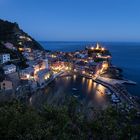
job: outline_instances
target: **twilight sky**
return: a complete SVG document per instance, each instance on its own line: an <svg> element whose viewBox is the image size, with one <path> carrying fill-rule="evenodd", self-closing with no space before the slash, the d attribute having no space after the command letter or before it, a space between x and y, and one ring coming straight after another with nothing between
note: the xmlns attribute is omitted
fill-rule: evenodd
<svg viewBox="0 0 140 140"><path fill-rule="evenodd" d="M13 22L17 22L23 30L33 36L36 40L55 41L140 41L140 0L0 0L0 18L6 20L12 21Z"/></svg>

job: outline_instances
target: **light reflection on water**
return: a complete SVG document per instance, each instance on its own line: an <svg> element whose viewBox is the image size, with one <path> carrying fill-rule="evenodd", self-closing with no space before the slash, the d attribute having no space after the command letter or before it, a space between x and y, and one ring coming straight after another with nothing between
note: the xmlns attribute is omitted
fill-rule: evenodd
<svg viewBox="0 0 140 140"><path fill-rule="evenodd" d="M76 98L83 103L84 103L84 106L88 106L88 104L98 106L103 106L109 104L109 102L108 98L105 94L105 88L101 85L94 82L90 79L85 78L77 75L72 75L74 76L62 77L56 79L50 84L46 87L43 93L46 93L44 94L38 94L38 96L33 98L32 101L37 102L41 102L41 101L45 102L46 101L51 103L55 103L59 102L60 103L65 97L65 96L69 95L74 97L75 94L76 96ZM72 90L75 89L77 90Z"/></svg>
<svg viewBox="0 0 140 140"><path fill-rule="evenodd" d="M103 86L92 81L92 79L88 79L84 77L80 77L80 76L75 75L71 77L58 78L58 86L60 82L61 84L65 90L65 91L70 92L68 93L72 95L73 93L80 96L78 97L82 100L91 100L96 103L108 102L106 101L108 101L106 96L105 94L106 88ZM76 92L72 90L72 88L76 88L77 90ZM65 86L63 85L66 85L62 83L67 83L67 87ZM55 86L57 86L56 84Z"/></svg>
<svg viewBox="0 0 140 140"><path fill-rule="evenodd" d="M83 77L82 80L82 84L86 83L85 82L85 77Z"/></svg>
<svg viewBox="0 0 140 140"><path fill-rule="evenodd" d="M76 79L76 75L74 73L73 77L74 83Z"/></svg>
<svg viewBox="0 0 140 140"><path fill-rule="evenodd" d="M93 85L92 79L88 79L88 92L90 93L92 91L93 87L92 85Z"/></svg>
<svg viewBox="0 0 140 140"><path fill-rule="evenodd" d="M93 84L94 89L97 89L97 83L95 81Z"/></svg>

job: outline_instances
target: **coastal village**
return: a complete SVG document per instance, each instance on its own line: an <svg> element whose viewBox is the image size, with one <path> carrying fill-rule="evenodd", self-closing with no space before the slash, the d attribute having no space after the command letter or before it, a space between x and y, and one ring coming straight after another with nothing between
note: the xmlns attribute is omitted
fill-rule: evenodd
<svg viewBox="0 0 140 140"><path fill-rule="evenodd" d="M109 0L42 0L0 0L0 140L140 140L140 0L115 0L117 1Z"/></svg>
<svg viewBox="0 0 140 140"><path fill-rule="evenodd" d="M14 135L16 131L20 131L24 135L23 131L27 130L27 137L24 139L30 139L28 133L35 129L34 134L38 131L37 137L43 132L42 139L46 136L48 137L47 131L53 135L52 128L59 133L65 130L67 125L68 130L72 128L72 134L80 131L82 123L82 130L89 139L92 132L90 129L94 124L95 127L100 123L101 127L97 128L98 132L104 128L104 133L107 128L116 135L116 128L118 128L119 132L126 128L127 130L127 121L129 121L131 125L135 125L135 122L139 124L140 110L140 98L128 92L125 84L130 84L135 85L136 83L123 77L122 69L115 66L112 62L113 57L109 49L102 43L87 43L82 49L68 52L67 50L63 51L57 51L46 50L36 41L30 36L19 28L18 24L0 20L0 85L1 125L1 135L5 131L5 136L10 135L11 140L11 130ZM132 124L130 121L130 114L134 119ZM89 127L89 122L91 122L91 127ZM139 129L135 128L135 133ZM89 129L85 133L85 128ZM123 122L121 116L124 116ZM119 121L115 121L117 117ZM119 126L121 122L123 126ZM19 139L19 135L15 137ZM90 121L94 119L93 123ZM10 125L12 129L9 130ZM44 124L46 128L44 130ZM53 120L50 124L51 119ZM37 125L41 123L41 125Z"/></svg>
<svg viewBox="0 0 140 140"><path fill-rule="evenodd" d="M103 91L101 89L97 89L98 94L106 94L109 96L113 106L113 104L117 104L121 106L123 103L127 104L127 109L135 108L138 109L139 107L134 97L130 95L124 87L122 83L136 84L135 82L123 79L121 73L121 69L118 68L112 65L111 60L112 57L111 54L107 48L103 47L97 43L96 45L85 46L86 49L72 52L50 51L41 50L37 49L33 49L26 45L22 46L22 43L26 41L32 41L32 39L28 37L19 35L20 42L18 43L21 47L15 47L12 43L8 42L2 42L4 47L13 51L19 51L22 55L26 61L26 66L20 68L16 62L21 60L12 59L9 53L0 53L0 60L1 70L3 74L3 77L0 82L0 89L1 93L8 95L9 92L12 96L16 96L23 99L23 94L25 94L25 91L32 93L39 89L46 87L50 82L61 75L66 75L64 76L70 75L77 74L92 80L100 84L109 90Z"/></svg>
<svg viewBox="0 0 140 140"><path fill-rule="evenodd" d="M125 105L125 109L128 111L132 109L136 109L139 115L139 98L136 96L132 96L126 89L124 84L137 84L134 82L123 78L121 69L117 67L112 64L112 57L111 53L107 48L103 46L98 43L91 44L87 46L83 46L83 50L78 50L70 52L54 51L49 50L45 50L41 45L26 33L22 31L19 27L17 23L11 23L7 21L0 20L0 24L2 25L0 29L1 36L0 37L0 96L0 100L5 101L14 98L24 101L28 101L31 95L32 95L38 91L47 88L51 82L57 78L61 78L61 76L70 76L79 75L88 79L100 85L96 90L96 94L98 94L101 96L107 95L110 101L111 105L121 108ZM72 90L75 91L79 89L73 88ZM76 96L70 95L76 98ZM102 90L105 88L107 90Z"/></svg>

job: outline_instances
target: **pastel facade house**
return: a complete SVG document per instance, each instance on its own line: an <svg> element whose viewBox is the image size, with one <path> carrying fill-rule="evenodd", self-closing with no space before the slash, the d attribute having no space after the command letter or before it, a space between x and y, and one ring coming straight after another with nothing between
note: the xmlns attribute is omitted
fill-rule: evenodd
<svg viewBox="0 0 140 140"><path fill-rule="evenodd" d="M86 67L85 63L86 62L80 61L75 64L74 68L79 71L84 71Z"/></svg>
<svg viewBox="0 0 140 140"><path fill-rule="evenodd" d="M41 70L48 69L49 68L48 63L48 59L44 59L37 62L38 63L33 64L34 72L35 74Z"/></svg>
<svg viewBox="0 0 140 140"><path fill-rule="evenodd" d="M65 67L65 63L60 61L59 61L52 63L51 68L53 71L57 71L64 70L66 66Z"/></svg>
<svg viewBox="0 0 140 140"><path fill-rule="evenodd" d="M4 81L0 82L0 90L13 90L13 86L12 82L7 80L2 80Z"/></svg>
<svg viewBox="0 0 140 140"><path fill-rule="evenodd" d="M42 58L43 56L43 52L39 50L33 50L34 58L38 60Z"/></svg>
<svg viewBox="0 0 140 140"><path fill-rule="evenodd" d="M49 59L44 59L43 58L42 63L41 69L49 69L48 60Z"/></svg>
<svg viewBox="0 0 140 140"><path fill-rule="evenodd" d="M26 48L25 46L24 51L29 53L33 50L31 48L27 47Z"/></svg>
<svg viewBox="0 0 140 140"><path fill-rule="evenodd" d="M84 54L80 53L76 55L78 56L77 57L82 59L87 57L87 54Z"/></svg>
<svg viewBox="0 0 140 140"><path fill-rule="evenodd" d="M16 66L13 64L9 64L11 65L7 65L3 67L4 73L6 74L10 74L16 72Z"/></svg>
<svg viewBox="0 0 140 140"><path fill-rule="evenodd" d="M27 60L33 61L34 59L34 55L31 51L30 53L25 51L23 51L22 54Z"/></svg>
<svg viewBox="0 0 140 140"><path fill-rule="evenodd" d="M47 74L49 70L48 69L49 65L48 67L48 59L43 59L45 60L35 61L30 61L27 63L29 66L29 67L20 71L20 79L25 80L33 80L37 79L38 75L40 75L39 77L43 77L44 76L40 76L43 75L45 72L42 72L47 70L47 73L46 71Z"/></svg>
<svg viewBox="0 0 140 140"><path fill-rule="evenodd" d="M4 44L5 47L12 50L17 50L16 46L15 48L14 45L12 43L8 42Z"/></svg>
<svg viewBox="0 0 140 140"><path fill-rule="evenodd" d="M22 55L27 58L28 56L29 58L29 53L26 52L22 52Z"/></svg>
<svg viewBox="0 0 140 140"><path fill-rule="evenodd" d="M40 66L41 68L40 63L37 63L33 65L34 70L34 74L35 74L40 71Z"/></svg>
<svg viewBox="0 0 140 140"><path fill-rule="evenodd" d="M30 80L34 78L34 68L30 67L29 67L25 69L20 71L20 79L25 80Z"/></svg>
<svg viewBox="0 0 140 140"><path fill-rule="evenodd" d="M46 82L50 79L51 75L51 74L50 70L46 69L42 70L41 70L37 72L35 80L36 80L36 81L40 86L45 84L45 82Z"/></svg>
<svg viewBox="0 0 140 140"><path fill-rule="evenodd" d="M26 57L27 60L32 61L34 60L34 55L30 54L28 54L30 55Z"/></svg>
<svg viewBox="0 0 140 140"><path fill-rule="evenodd" d="M10 54L0 54L0 63L3 64L9 61L10 61Z"/></svg>

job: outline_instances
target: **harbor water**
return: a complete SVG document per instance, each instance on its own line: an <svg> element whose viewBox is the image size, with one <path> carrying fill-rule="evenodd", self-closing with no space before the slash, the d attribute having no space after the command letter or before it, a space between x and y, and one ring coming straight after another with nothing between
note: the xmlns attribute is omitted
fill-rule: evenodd
<svg viewBox="0 0 140 140"><path fill-rule="evenodd" d="M107 89L103 86L92 81L92 79L88 79L79 75L73 74L75 75L58 77L47 86L39 92L38 92L34 94L33 95L30 100L31 101L30 103L37 108L42 107L40 106L44 104L47 102L48 104L59 105L65 103L63 102L67 102L67 99L70 99L70 97L76 98L84 108L95 108L93 107L100 108L106 108L110 103L110 96L109 96L105 93L108 92L108 89Z"/></svg>

